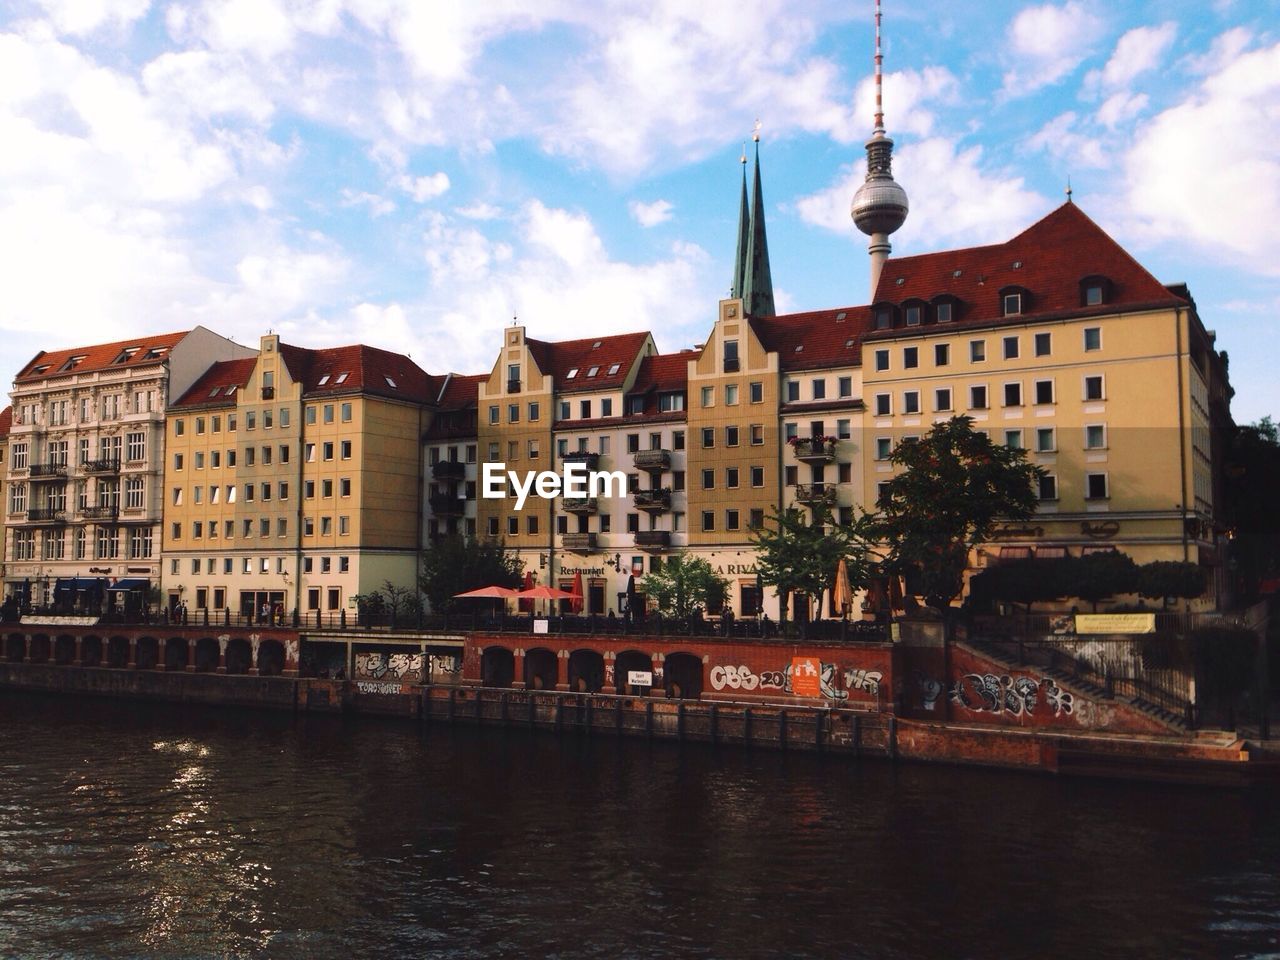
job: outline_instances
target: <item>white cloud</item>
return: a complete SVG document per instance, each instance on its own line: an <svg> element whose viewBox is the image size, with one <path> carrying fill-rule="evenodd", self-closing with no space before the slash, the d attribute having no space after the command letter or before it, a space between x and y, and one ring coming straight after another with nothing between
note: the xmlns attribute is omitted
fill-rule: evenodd
<svg viewBox="0 0 1280 960"><path fill-rule="evenodd" d="M1026 141L1027 148L1032 151L1042 150L1059 159L1068 161L1070 165L1098 168L1106 168L1113 161L1106 151L1104 143L1095 135L1080 131L1080 117L1073 111L1067 111L1052 119Z"/></svg>
<svg viewBox="0 0 1280 960"><path fill-rule="evenodd" d="M643 227L650 228L671 220L674 207L672 203L664 199L660 199L649 203L632 200L627 206L633 219Z"/></svg>
<svg viewBox="0 0 1280 960"><path fill-rule="evenodd" d="M427 176L414 177L409 175L401 175L396 180L396 186L408 194L418 203L425 203L444 194L450 187L450 179L443 171Z"/></svg>
<svg viewBox="0 0 1280 960"><path fill-rule="evenodd" d="M1177 34L1177 23L1167 21L1157 26L1132 28L1120 38L1112 55L1099 73L1091 73L1086 83L1099 83L1104 90L1116 90L1128 87L1137 77L1156 68L1160 65Z"/></svg>
<svg viewBox="0 0 1280 960"><path fill-rule="evenodd" d="M455 211L458 215L470 220L487 221L496 219L502 215L502 209L496 206L482 201L464 207L456 208Z"/></svg>
<svg viewBox="0 0 1280 960"><path fill-rule="evenodd" d="M934 102L951 104L957 101L959 84L956 77L945 67L931 66L920 70L905 70L886 73L883 78L883 98L886 115L886 126L892 135L907 133L926 136L932 134L936 116L926 105ZM869 134L875 111L875 93L874 76L863 78L858 85L855 96L854 121L860 134Z"/></svg>
<svg viewBox="0 0 1280 960"><path fill-rule="evenodd" d="M1128 212L1136 229L1150 238L1196 243L1208 252L1272 276L1280 275L1280 161L1274 147L1280 140L1280 114L1274 107L1280 99L1280 43L1238 55L1178 103L1139 128L1125 159Z"/></svg>
<svg viewBox="0 0 1280 960"><path fill-rule="evenodd" d="M1135 118L1145 110L1149 102L1149 97L1145 94L1132 94L1125 92L1119 92L1112 95L1102 104L1097 113L1097 121L1112 130L1119 125Z"/></svg>
<svg viewBox="0 0 1280 960"><path fill-rule="evenodd" d="M37 0L57 30L65 34L80 35L92 33L105 25L119 29L128 26L145 15L150 7L152 0Z"/></svg>
<svg viewBox="0 0 1280 960"><path fill-rule="evenodd" d="M356 191L349 188L343 188L341 206L346 207L367 207L373 217L385 216L394 212L397 208L394 202L379 195L363 191Z"/></svg>
<svg viewBox="0 0 1280 960"><path fill-rule="evenodd" d="M1007 39L1012 62L1003 79L1002 95L1007 98L1016 98L1057 82L1075 69L1090 52L1102 29L1102 21L1079 0L1071 0L1058 7L1051 3L1022 9L1007 29Z"/></svg>

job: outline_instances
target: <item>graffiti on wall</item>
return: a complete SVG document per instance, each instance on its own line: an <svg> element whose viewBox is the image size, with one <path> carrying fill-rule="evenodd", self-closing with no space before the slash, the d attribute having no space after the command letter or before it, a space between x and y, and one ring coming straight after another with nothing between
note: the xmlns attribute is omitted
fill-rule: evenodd
<svg viewBox="0 0 1280 960"><path fill-rule="evenodd" d="M355 659L355 680L389 681L418 680L421 676L423 657L421 653L392 654L384 653L358 653Z"/></svg>
<svg viewBox="0 0 1280 960"><path fill-rule="evenodd" d="M878 696L883 676L881 671L853 670L847 670L844 674L844 679L847 690L863 690L871 696Z"/></svg>
<svg viewBox="0 0 1280 960"><path fill-rule="evenodd" d="M974 673L964 675L953 683L950 692L950 702L973 711L1012 715L1017 717L1034 715L1039 702L1039 694L1043 688L1044 699L1055 717L1073 714L1075 706L1073 695L1060 689L1051 678L1043 677L1038 681L1030 677Z"/></svg>
<svg viewBox="0 0 1280 960"><path fill-rule="evenodd" d="M802 678L810 683L817 679L816 694L831 701L840 702L848 700L850 691L859 691L874 697L879 694L884 673L875 670L849 669L842 671L838 664L814 661L812 667L814 675L808 674L808 666L800 667L807 672ZM793 664L788 664L783 670L756 673L744 665L717 665L711 668L709 675L710 684L715 690L774 691L791 695L814 695L796 691Z"/></svg>
<svg viewBox="0 0 1280 960"><path fill-rule="evenodd" d="M936 678L917 672L913 677L921 692L921 700L923 709L927 711L933 711L944 689L943 683Z"/></svg>

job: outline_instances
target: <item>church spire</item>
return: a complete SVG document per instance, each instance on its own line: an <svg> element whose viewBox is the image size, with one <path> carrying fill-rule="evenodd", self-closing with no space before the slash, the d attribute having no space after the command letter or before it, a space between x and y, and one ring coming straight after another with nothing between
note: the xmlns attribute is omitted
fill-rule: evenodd
<svg viewBox="0 0 1280 960"><path fill-rule="evenodd" d="M734 273L731 296L735 298L744 298L749 249L750 220L746 171L747 160L744 141L741 159L742 171L742 182L739 221Z"/></svg>
<svg viewBox="0 0 1280 960"><path fill-rule="evenodd" d="M755 157L749 234L747 247L746 270L743 286L744 311L749 315L760 317L772 316L776 314L767 244L764 207L759 158L759 122L758 120L753 138L755 145Z"/></svg>

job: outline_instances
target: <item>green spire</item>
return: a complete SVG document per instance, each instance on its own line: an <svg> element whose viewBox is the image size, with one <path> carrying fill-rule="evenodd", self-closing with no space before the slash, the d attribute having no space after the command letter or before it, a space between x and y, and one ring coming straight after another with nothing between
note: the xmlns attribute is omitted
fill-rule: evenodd
<svg viewBox="0 0 1280 960"><path fill-rule="evenodd" d="M776 315L767 245L763 195L761 183L758 138L758 133L755 142L755 157L750 227L747 245L747 266L743 286L744 311L750 316L763 317Z"/></svg>
<svg viewBox="0 0 1280 960"><path fill-rule="evenodd" d="M742 183L737 246L731 297L742 298L744 294L749 253L748 242L750 227L746 173L745 143L741 160L742 168Z"/></svg>

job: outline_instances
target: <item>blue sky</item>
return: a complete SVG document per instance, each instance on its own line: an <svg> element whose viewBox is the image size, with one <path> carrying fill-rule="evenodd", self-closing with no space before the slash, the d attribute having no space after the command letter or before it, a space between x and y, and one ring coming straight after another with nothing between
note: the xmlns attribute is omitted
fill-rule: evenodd
<svg viewBox="0 0 1280 960"><path fill-rule="evenodd" d="M742 146L758 116L773 273L780 308L802 310L867 302L867 254L847 215L871 121L872 4L770 0L431 3L406 0L10 0L0 21L0 364L10 377L36 350L203 324L252 344L269 328L304 346L362 342L407 351L430 372L487 370L513 315L543 339L651 328L664 351L701 341L730 282ZM1059 204L1069 175L1079 204L1163 282L1189 282L1204 320L1230 355L1238 421L1280 413L1274 329L1280 303L1280 14L1276 2L888 2L885 9L886 124L897 142L895 173L911 197L911 216L893 241L899 255L1007 239Z"/></svg>

